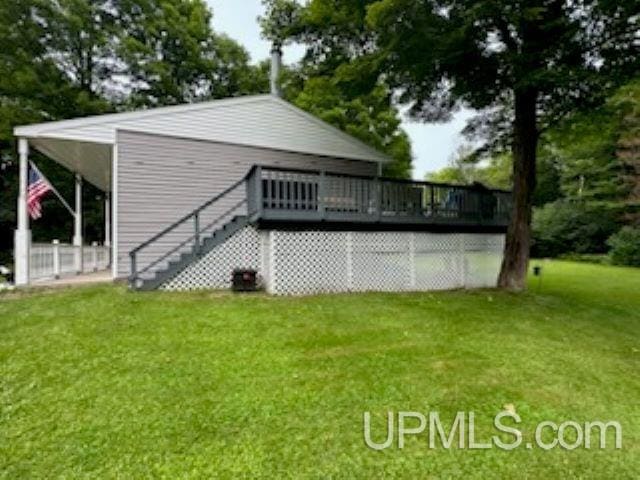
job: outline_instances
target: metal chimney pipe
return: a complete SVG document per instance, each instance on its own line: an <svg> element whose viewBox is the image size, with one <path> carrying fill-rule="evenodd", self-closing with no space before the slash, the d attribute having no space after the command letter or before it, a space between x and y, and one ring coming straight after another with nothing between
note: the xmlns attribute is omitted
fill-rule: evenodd
<svg viewBox="0 0 640 480"><path fill-rule="evenodd" d="M270 90L271 94L280 97L282 94L279 84L279 78L282 66L282 50L280 45L274 42L271 52L270 86Z"/></svg>

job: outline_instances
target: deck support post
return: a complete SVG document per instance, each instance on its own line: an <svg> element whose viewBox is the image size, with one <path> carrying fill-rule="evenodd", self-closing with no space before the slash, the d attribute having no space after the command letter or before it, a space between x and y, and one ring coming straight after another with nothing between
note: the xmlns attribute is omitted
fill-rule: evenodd
<svg viewBox="0 0 640 480"><path fill-rule="evenodd" d="M346 262L347 284L347 290L352 292L353 288L354 279L353 270L353 251L354 247L353 242L353 232L350 231L346 233Z"/></svg>
<svg viewBox="0 0 640 480"><path fill-rule="evenodd" d="M460 268L460 278L461 288L467 288L467 266L465 238L465 234L458 234L459 240L459 256L460 258L459 262Z"/></svg>
<svg viewBox="0 0 640 480"><path fill-rule="evenodd" d="M267 286L267 293L273 294L277 292L276 283L276 259L275 257L277 249L277 230L269 230L268 237L268 246L269 250L268 257L268 266L269 278Z"/></svg>
<svg viewBox="0 0 640 480"><path fill-rule="evenodd" d="M29 228L29 223L27 203L28 165L29 146L26 138L18 138L19 167L19 192L17 202L17 228L14 235L14 250L15 284L19 286L29 284L29 268L31 237L31 232Z"/></svg>
<svg viewBox="0 0 640 480"><path fill-rule="evenodd" d="M410 274L409 285L410 291L415 291L417 286L416 277L416 254L415 243L416 235L414 231L409 234L409 253L408 251Z"/></svg>
<svg viewBox="0 0 640 480"><path fill-rule="evenodd" d="M73 244L75 248L75 267L77 273L82 273L83 267L83 255L82 248L83 244L82 227L82 178L80 174L76 173L75 178L75 206L74 229Z"/></svg>

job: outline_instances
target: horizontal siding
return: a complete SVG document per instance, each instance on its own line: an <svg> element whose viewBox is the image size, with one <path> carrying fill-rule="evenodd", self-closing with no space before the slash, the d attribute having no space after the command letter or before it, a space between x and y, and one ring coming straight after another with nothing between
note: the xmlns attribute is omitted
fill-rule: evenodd
<svg viewBox="0 0 640 480"><path fill-rule="evenodd" d="M118 272L121 277L129 274L129 252L138 245L219 193L243 177L253 165L276 166L297 169L322 169L333 172L358 175L374 175L378 169L376 163L279 151L270 149L242 146L123 131L119 131L117 139L118 151ZM192 234L193 225L184 225L157 244L139 253L139 267L153 261ZM200 226L208 224L245 197L245 187L241 187L204 212ZM243 209L234 214L244 213Z"/></svg>

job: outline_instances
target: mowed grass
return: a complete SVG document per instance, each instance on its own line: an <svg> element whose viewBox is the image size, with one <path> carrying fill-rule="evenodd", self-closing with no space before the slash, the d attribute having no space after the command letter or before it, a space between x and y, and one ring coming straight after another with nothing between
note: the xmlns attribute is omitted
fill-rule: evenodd
<svg viewBox="0 0 640 480"><path fill-rule="evenodd" d="M494 291L343 295L291 298L215 293L132 293L116 285L0 296L0 476L4 478L364 478L637 478L640 473L640 270L558 262L546 263L541 287L535 279L528 293L516 294ZM519 448L512 451L429 448L427 432L408 439L403 449L370 450L363 440L363 411L373 412L372 433L378 442L386 436L386 411L437 411L448 426L457 411L475 411L477 441L488 441L494 433L493 416L511 403L521 417L524 442L532 441L537 422L616 420L623 426L623 446L615 451L611 435L606 450Z"/></svg>

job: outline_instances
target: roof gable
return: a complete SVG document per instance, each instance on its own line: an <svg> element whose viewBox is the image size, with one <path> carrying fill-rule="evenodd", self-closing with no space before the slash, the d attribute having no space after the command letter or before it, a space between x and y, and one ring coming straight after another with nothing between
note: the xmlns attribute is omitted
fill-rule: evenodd
<svg viewBox="0 0 640 480"><path fill-rule="evenodd" d="M351 159L380 162L389 162L390 158L349 135L277 97L270 95L259 95L138 111L103 115L15 128L15 135L43 139L47 138L106 144L114 144L116 133L118 129L251 146Z"/></svg>

